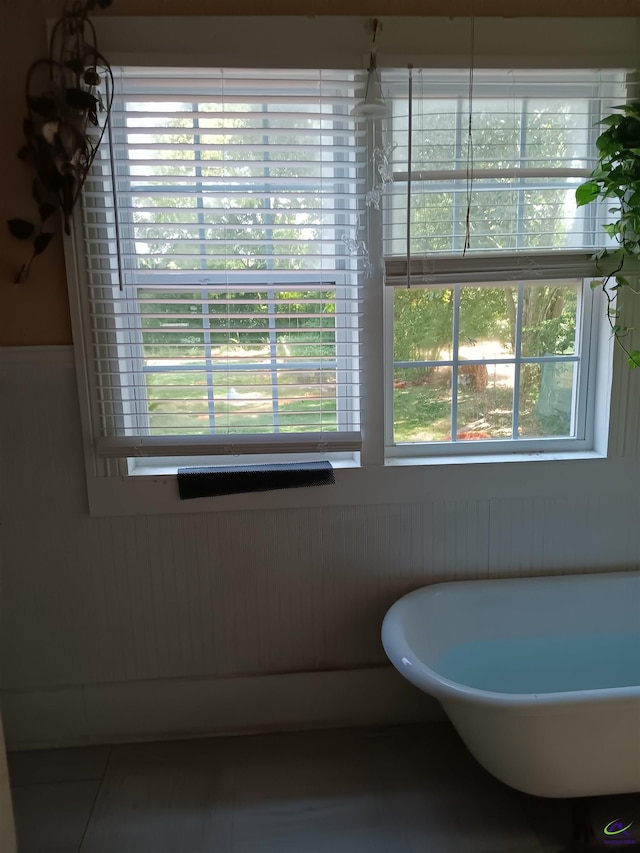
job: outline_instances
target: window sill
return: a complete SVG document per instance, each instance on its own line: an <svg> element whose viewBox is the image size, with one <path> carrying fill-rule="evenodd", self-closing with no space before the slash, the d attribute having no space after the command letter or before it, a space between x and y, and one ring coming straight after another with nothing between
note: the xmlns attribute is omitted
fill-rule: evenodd
<svg viewBox="0 0 640 853"><path fill-rule="evenodd" d="M168 468L146 469L146 473L133 476L88 478L89 512L94 516L116 516L248 511L300 510L356 506L435 503L453 506L469 501L479 501L547 497L568 497L591 492L596 478L600 494L619 495L620 485L632 477L632 467L624 457L608 458L594 451L570 453L533 453L513 455L471 456L464 458L403 458L388 460L386 464L361 467L357 463L343 461L335 466L336 484L328 486L289 489L186 500L179 499L176 472ZM501 462L526 463L505 465Z"/></svg>
<svg viewBox="0 0 640 853"><path fill-rule="evenodd" d="M385 462L386 467L396 467L400 468L411 467L451 465L495 464L509 462L514 463L601 459L605 459L607 455L595 450L577 450L575 451L544 451L510 454L478 454L459 456L426 456L416 457L411 456L403 457L388 457Z"/></svg>
<svg viewBox="0 0 640 853"><path fill-rule="evenodd" d="M190 467L182 463L179 465L161 465L157 466L147 465L135 467L129 472L129 477L176 477L178 468ZM359 462L353 459L344 459L342 460L330 460L334 469L359 468L361 467ZM261 460L266 464L269 462L277 463L290 461L284 456L274 456L273 458ZM219 462L211 462L210 465L231 465L236 464L233 459L225 458L220 458ZM237 461L237 465L246 464Z"/></svg>
<svg viewBox="0 0 640 853"><path fill-rule="evenodd" d="M384 462L384 468L417 468L446 465L464 465L535 462L599 459L607 458L604 454L594 450L576 450L578 451L534 452L511 454L478 454L459 456L423 456L389 457ZM178 466L164 465L156 466L146 465L132 469L128 477L176 478L178 467L187 467L182 465ZM358 460L332 460L332 465L335 470L359 470L363 467ZM286 458L279 457L271 460L275 462L287 461ZM220 464L234 464L225 458Z"/></svg>

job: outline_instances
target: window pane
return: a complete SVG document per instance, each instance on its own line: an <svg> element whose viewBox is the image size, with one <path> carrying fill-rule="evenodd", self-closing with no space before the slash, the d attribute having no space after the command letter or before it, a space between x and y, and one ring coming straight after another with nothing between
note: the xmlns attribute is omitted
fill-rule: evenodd
<svg viewBox="0 0 640 853"><path fill-rule="evenodd" d="M575 354L576 350L577 309L579 284L566 285L560 281L552 284L537 284L524 286L523 306L522 357L533 357L549 355Z"/></svg>
<svg viewBox="0 0 640 853"><path fill-rule="evenodd" d="M417 184L411 194L411 250L414 255L431 252L450 252L454 243L454 222L459 232L460 210L459 203L452 192L443 191L439 184ZM401 255L406 252L406 236L407 184L396 180L386 192L384 203L384 213L387 245L386 254ZM464 232L460 231L458 239Z"/></svg>
<svg viewBox="0 0 640 853"><path fill-rule="evenodd" d="M582 281L514 282L460 285L452 289L427 287L395 290L395 441L452 441L446 420L437 421L442 413L425 412L433 402L450 402L448 397L434 395L434 388L443 388L447 376L447 395L453 360L457 386L457 398L450 405L455 413L457 441L558 437L575 435L573 412L579 363L578 358L577 331L580 321L578 307L581 303ZM518 358L554 358L558 356L569 357L576 360L523 365L516 399L515 378ZM450 327L451 319L457 329L458 348L456 353ZM518 406L518 417L514 428L514 405ZM433 362L420 368L412 362ZM441 326L436 323L439 313L444 319ZM412 389L421 388L420 396ZM520 352L515 351L519 340Z"/></svg>
<svg viewBox="0 0 640 853"><path fill-rule="evenodd" d="M512 439L514 364L487 364L478 365L460 365L458 369L458 403L457 438L462 441L488 439Z"/></svg>
<svg viewBox="0 0 640 853"><path fill-rule="evenodd" d="M440 360L444 350L446 359L452 348L454 298L452 289L413 287L409 289L395 289L394 294L394 361L431 361Z"/></svg>
<svg viewBox="0 0 640 853"><path fill-rule="evenodd" d="M470 218L470 251L490 252L535 249L590 248L601 241L597 210L576 207L575 190L584 179L570 170L585 170L593 165L598 118L607 112L601 96L607 89L603 80L586 73L576 88L574 78L563 79L563 71L558 71L555 78L533 82L534 74L481 71L476 74L472 116L472 146L468 141L469 120L468 81L442 73L417 73L413 90L413 125L411 156L412 183L411 206L411 253L459 252L464 245L470 185L465 172L471 163L473 167ZM383 84L388 81L392 118L386 129L397 146L392 157L397 182L389 190L389 203L385 213L385 255L404 255L407 226L405 172L408 167L407 123L408 103L397 72L382 71ZM458 98L450 97L457 90Z"/></svg>
<svg viewBox="0 0 640 853"><path fill-rule="evenodd" d="M531 249L551 249L578 248L589 244L585 238L585 212L583 208L576 209L575 192L579 182L568 179L564 181L541 180L539 186L525 189L522 194L522 209L518 248ZM562 183L561 187L553 186Z"/></svg>
<svg viewBox="0 0 640 853"><path fill-rule="evenodd" d="M479 177L475 185L475 191L472 196L469 221L470 229L470 243L473 250L488 252L499 250L515 250L518 246L518 194L513 188L513 182L511 178L500 180L484 181ZM459 195L458 207L460 217L466 216L466 192L461 185L457 191ZM451 247L458 250L463 246L458 240L458 245Z"/></svg>
<svg viewBox="0 0 640 853"><path fill-rule="evenodd" d="M177 372L150 367L146 377L147 383L150 434L241 434L283 432L336 431L336 400L335 383L317 374L301 372L279 377L274 383L267 363L252 372L241 369L240 359L229 362L229 368L224 373L209 375L201 371Z"/></svg>
<svg viewBox="0 0 640 853"><path fill-rule="evenodd" d="M237 434L273 432L337 431L336 390L338 379L335 304L335 292L326 290L286 291L273 289L257 291L163 291L139 290L147 401L146 408L151 434Z"/></svg>
<svg viewBox="0 0 640 853"><path fill-rule="evenodd" d="M148 399L149 426L151 435L174 435L183 434L196 435L210 433L208 408L207 377L204 372L193 370L186 372L171 371L165 360L154 359L147 362L146 382Z"/></svg>
<svg viewBox="0 0 640 853"><path fill-rule="evenodd" d="M592 212L575 206L575 191L580 182L580 178L560 178L546 177L515 180L514 175L485 179L480 170L475 174L469 219L471 251L485 252L592 247ZM467 202L467 187L464 181L416 181L412 184L411 207L411 250L414 255L463 251ZM401 256L406 252L407 184L397 180L386 192L384 217L385 225L385 255Z"/></svg>
<svg viewBox="0 0 640 853"><path fill-rule="evenodd" d="M539 249L579 248L589 244L584 233L587 227L584 208L576 208L575 192L580 180L547 178L519 179L516 190L513 177L487 181L478 172L474 186L470 214L470 250L488 252ZM462 218L466 212L466 194L462 186L457 190L458 198L457 206ZM451 244L451 250L461 249L459 241Z"/></svg>
<svg viewBox="0 0 640 853"><path fill-rule="evenodd" d="M571 163L578 167L585 168L592 158L591 141L592 126L591 105L586 99L569 99L548 98L526 100L526 165L533 167L561 167Z"/></svg>
<svg viewBox="0 0 640 853"><path fill-rule="evenodd" d="M572 435L572 414L575 378L577 372L575 363L559 362L549 362L542 364L527 364L521 366L519 423L519 436L524 437L558 437Z"/></svg>
<svg viewBox="0 0 640 853"><path fill-rule="evenodd" d="M446 367L432 368L408 368L394 370L394 443L414 442L449 441L451 430L451 369Z"/></svg>
<svg viewBox="0 0 640 853"><path fill-rule="evenodd" d="M472 131L473 135L473 162L479 170L483 168L512 168L520 163L521 110L514 109L514 102L506 99L475 99L473 105ZM462 105L461 120L468 121L469 103L465 100Z"/></svg>
<svg viewBox="0 0 640 853"><path fill-rule="evenodd" d="M412 148L419 153L419 160L413 160L417 168L431 169L440 167L449 168L456 156L456 131L458 120L457 114L458 104L457 100L445 99L432 100L420 98L418 102L418 108L413 110L412 125ZM395 162L407 162L408 101L402 97L394 97L392 101L393 117L392 122L394 141L398 144L393 158Z"/></svg>
<svg viewBox="0 0 640 853"><path fill-rule="evenodd" d="M515 332L517 288L506 287L462 287L460 299L459 349L459 359L490 359L512 357Z"/></svg>

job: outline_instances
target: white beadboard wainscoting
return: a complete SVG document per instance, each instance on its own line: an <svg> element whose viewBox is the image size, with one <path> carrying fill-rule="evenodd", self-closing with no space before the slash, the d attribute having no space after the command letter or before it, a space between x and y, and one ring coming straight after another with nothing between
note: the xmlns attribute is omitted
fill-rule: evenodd
<svg viewBox="0 0 640 853"><path fill-rule="evenodd" d="M387 664L379 639L382 616L395 598L420 585L443 580L637 568L640 563L640 526L637 522L639 370L616 379L620 389L633 388L631 405L618 393L610 459L563 462L470 466L474 481L458 495L439 500L432 468L424 466L424 500L404 500L402 493L375 495L366 504L343 500L338 486L316 507L206 512L195 501L192 513L89 517L72 351L70 347L0 348L0 618L2 713L8 746L16 748L316 726L405 721L438 716L439 706L409 686Z"/></svg>

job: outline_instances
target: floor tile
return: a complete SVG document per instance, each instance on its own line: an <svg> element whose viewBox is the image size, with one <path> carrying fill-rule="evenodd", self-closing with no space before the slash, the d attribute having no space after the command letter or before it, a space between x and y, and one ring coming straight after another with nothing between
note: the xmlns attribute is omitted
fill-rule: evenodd
<svg viewBox="0 0 640 853"><path fill-rule="evenodd" d="M100 780L103 776L109 754L109 747L91 747L40 751L14 752L8 755L10 779L12 787L23 785L90 780Z"/></svg>
<svg viewBox="0 0 640 853"><path fill-rule="evenodd" d="M88 822L100 783L96 781L84 781L18 786L13 792L13 800L19 853L77 853Z"/></svg>
<svg viewBox="0 0 640 853"><path fill-rule="evenodd" d="M231 805L233 798L233 768L229 761L226 740L169 744L153 744L123 747L114 750L82 847L82 853L139 853L227 853L230 849Z"/></svg>
<svg viewBox="0 0 640 853"><path fill-rule="evenodd" d="M492 777L472 757L452 727L445 723L428 726L380 730L380 738L377 750L385 777L391 780L385 802L386 829L390 850L396 844L400 850L436 850L440 853L534 853L559 853L564 850L570 826L570 811L566 803L531 797L508 787ZM545 804L542 813L535 803Z"/></svg>
<svg viewBox="0 0 640 853"><path fill-rule="evenodd" d="M232 829L232 853L297 853L301 851L308 853L386 853L385 839L381 835L384 787L377 777L375 758L368 740L353 732L349 734L320 732L313 734L267 737L255 743L253 750L247 741L238 757Z"/></svg>
<svg viewBox="0 0 640 853"><path fill-rule="evenodd" d="M79 853L347 853L565 853L571 807L563 801L543 800L519 793L494 779L472 758L449 723L420 726L320 731L162 743L113 746ZM87 784L66 782L55 785L18 785L20 827L29 817L39 828L23 835L21 853L71 853L67 845L82 837L80 813L88 817L89 802L73 811L73 785ZM62 755L35 756L16 768L18 780L81 771L101 772L100 755ZM46 839L49 847L38 847L39 839Z"/></svg>

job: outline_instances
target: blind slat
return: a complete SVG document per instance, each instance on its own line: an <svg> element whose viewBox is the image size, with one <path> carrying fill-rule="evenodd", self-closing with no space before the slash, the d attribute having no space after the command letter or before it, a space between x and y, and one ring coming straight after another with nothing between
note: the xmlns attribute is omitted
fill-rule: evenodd
<svg viewBox="0 0 640 853"><path fill-rule="evenodd" d="M245 453L265 454L284 453L325 452L330 449L336 452L345 451L358 451L361 447L361 437L359 432L348 433L336 432L332 434L316 432L296 435L265 434L257 436L235 435L193 436L189 435L174 436L134 436L130 438L114 437L99 438L95 445L98 456L105 458L113 458L142 455L147 456L194 455L225 455Z"/></svg>
<svg viewBox="0 0 640 853"><path fill-rule="evenodd" d="M526 281L544 281L548 279L579 279L587 277L597 277L601 274L592 254L583 252L567 252L562 254L526 253L491 255L436 257L429 259L411 258L410 274L412 282L430 284L501 282ZM386 258L385 263L385 283L389 286L407 286L407 258ZM634 264L631 259L625 270L630 274L640 274L640 264Z"/></svg>

